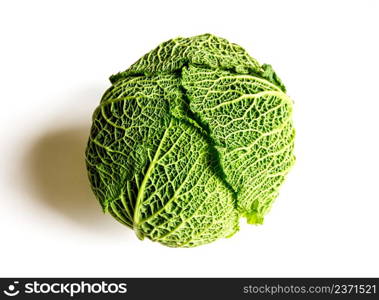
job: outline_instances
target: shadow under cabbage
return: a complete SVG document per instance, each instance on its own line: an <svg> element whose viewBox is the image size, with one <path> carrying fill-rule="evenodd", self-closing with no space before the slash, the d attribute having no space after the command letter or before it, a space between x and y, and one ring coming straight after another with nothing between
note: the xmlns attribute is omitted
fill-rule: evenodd
<svg viewBox="0 0 379 300"><path fill-rule="evenodd" d="M77 126L48 132L36 140L27 156L26 160L29 167L29 172L30 176L29 180L32 184L31 192L36 194L38 199L40 199L43 205L57 212L86 229L95 231L102 230L111 231L121 229L119 224L108 215L104 215L100 205L91 190L87 175L84 153L89 133L89 126ZM125 226L124 231L130 231Z"/></svg>

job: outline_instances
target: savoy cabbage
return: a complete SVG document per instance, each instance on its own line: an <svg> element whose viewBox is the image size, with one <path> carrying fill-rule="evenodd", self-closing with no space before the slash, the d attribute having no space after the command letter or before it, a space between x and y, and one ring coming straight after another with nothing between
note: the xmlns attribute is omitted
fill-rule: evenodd
<svg viewBox="0 0 379 300"><path fill-rule="evenodd" d="M291 120L292 102L285 93L285 87L270 65L261 65L241 47L211 34L206 34L188 38L176 38L163 43L140 59L128 69L110 77L112 85L105 93L93 116L93 122L86 152L86 163L92 188L104 211L109 213L120 222L133 229L139 238L147 237L170 247L192 247L211 242L219 238L233 235L238 229L239 218L244 215L250 224L260 224L278 194L278 190L295 159L293 153L295 131Z"/></svg>

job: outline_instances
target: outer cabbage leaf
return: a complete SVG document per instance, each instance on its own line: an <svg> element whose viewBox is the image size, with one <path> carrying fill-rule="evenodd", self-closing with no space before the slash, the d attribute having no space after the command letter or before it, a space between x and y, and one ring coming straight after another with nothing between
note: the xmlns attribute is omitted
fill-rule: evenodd
<svg viewBox="0 0 379 300"><path fill-rule="evenodd" d="M279 88L263 79L249 75L237 75L228 71L212 70L191 66L183 70L182 81L189 99L191 109L207 129L207 131L218 151L222 168L228 182L237 194L239 212L248 218L249 223L263 223L263 217L270 207L272 202L277 196L279 187L288 171L294 162L293 150L294 130L291 119L292 109L292 102Z"/></svg>

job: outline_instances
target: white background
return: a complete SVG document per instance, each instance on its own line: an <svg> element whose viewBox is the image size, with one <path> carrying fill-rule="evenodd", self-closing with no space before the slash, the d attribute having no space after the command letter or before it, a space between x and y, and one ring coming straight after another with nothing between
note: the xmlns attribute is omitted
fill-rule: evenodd
<svg viewBox="0 0 379 300"><path fill-rule="evenodd" d="M1 82L0 135L0 276L301 276L379 276L378 240L379 218L379 95L379 46L378 42L379 6L375 1L144 1L3 1L0 7L0 78ZM139 241L132 231L103 214L89 187L84 162L84 151L93 112L102 94L109 85L108 76L124 69L162 41L178 36L191 36L208 32L217 34L243 46L259 61L272 64L287 86L289 95L294 101L294 117L297 130L296 149L297 163L291 172L263 226L251 226L241 219L241 230L234 237L193 249L171 249L149 241Z"/></svg>

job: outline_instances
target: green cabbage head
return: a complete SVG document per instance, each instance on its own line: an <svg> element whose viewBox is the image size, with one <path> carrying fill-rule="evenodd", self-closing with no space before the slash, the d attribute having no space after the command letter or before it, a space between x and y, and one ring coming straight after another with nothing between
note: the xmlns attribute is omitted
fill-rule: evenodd
<svg viewBox="0 0 379 300"><path fill-rule="evenodd" d="M110 214L121 223L133 229L140 240L145 237L171 247L192 247L212 242L219 238L232 236L238 229L239 218L245 217L250 224L261 224L273 201L278 196L278 190L295 159L293 153L295 131L291 120L292 102L286 94L284 86L270 65L260 64L241 47L226 40L210 34L205 34L194 37L170 39L145 55L128 69L110 77L111 87L106 91L93 115L93 122L86 152L86 162L91 186L104 211Z"/></svg>

